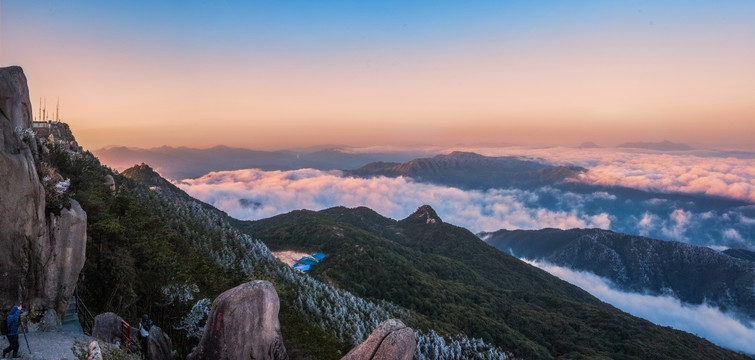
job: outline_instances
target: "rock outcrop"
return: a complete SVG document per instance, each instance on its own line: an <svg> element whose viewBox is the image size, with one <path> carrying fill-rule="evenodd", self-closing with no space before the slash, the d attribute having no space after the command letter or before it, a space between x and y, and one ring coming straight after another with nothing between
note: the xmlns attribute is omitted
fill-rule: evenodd
<svg viewBox="0 0 755 360"><path fill-rule="evenodd" d="M246 283L226 291L216 298L212 305L203 336L199 344L187 358L187 360L212 359L289 359L281 336L278 315L280 305L278 296L273 286L270 282L258 280Z"/></svg>
<svg viewBox="0 0 755 360"><path fill-rule="evenodd" d="M405 224L439 224L443 222L431 206L427 205L422 205L412 214L406 218L400 221Z"/></svg>
<svg viewBox="0 0 755 360"><path fill-rule="evenodd" d="M398 319L390 319L381 323L370 335L367 339L344 356L341 360L376 360L381 359L408 360L412 359L417 345L414 331Z"/></svg>
<svg viewBox="0 0 755 360"><path fill-rule="evenodd" d="M42 318L38 324L37 331L49 332L62 331L62 324L60 318L55 310L49 308L44 314Z"/></svg>
<svg viewBox="0 0 755 360"><path fill-rule="evenodd" d="M120 340L121 336L121 326L123 319L115 313L107 312L95 316L92 332L92 336L109 343L114 343Z"/></svg>
<svg viewBox="0 0 755 360"><path fill-rule="evenodd" d="M46 220L47 230L41 240L31 247L34 251L31 260L31 274L35 277L35 281L27 283L30 309L55 309L58 314L64 314L70 299L75 289L79 274L84 265L86 244L87 215L76 200L70 199L71 209L62 209L59 216L52 215Z"/></svg>
<svg viewBox="0 0 755 360"><path fill-rule="evenodd" d="M116 186L115 181L112 175L108 174L104 177L104 185L108 187L109 190L113 193L117 192L116 191Z"/></svg>
<svg viewBox="0 0 755 360"><path fill-rule="evenodd" d="M95 316L92 336L107 343L116 344L120 344L121 340L122 323L123 319L115 313L107 312ZM152 326L149 332L148 343L148 360L173 360L177 358L177 352L172 347L172 342L169 336L157 326ZM129 346L132 352L138 352L142 350L140 344L138 324L132 327L129 334L130 342Z"/></svg>
<svg viewBox="0 0 755 360"><path fill-rule="evenodd" d="M168 335L163 332L158 326L152 326L149 332L148 343L148 360L175 360L178 356L177 351L173 350L171 340Z"/></svg>
<svg viewBox="0 0 755 360"><path fill-rule="evenodd" d="M62 209L60 215L45 215L45 190L39 178L35 155L36 145L35 141L24 142L25 130L32 128L32 112L25 75L20 67L0 68L0 164L0 188L2 192L0 199L0 217L0 261L0 308L6 308L23 301L31 313L31 318L38 318L49 309L55 310L58 316L62 316L73 292L85 258L86 230L86 214L75 201L71 201L71 209Z"/></svg>

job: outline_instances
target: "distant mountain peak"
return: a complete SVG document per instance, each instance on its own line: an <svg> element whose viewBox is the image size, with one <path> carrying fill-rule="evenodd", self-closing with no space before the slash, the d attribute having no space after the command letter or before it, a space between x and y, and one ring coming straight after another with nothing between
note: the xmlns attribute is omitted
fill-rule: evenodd
<svg viewBox="0 0 755 360"><path fill-rule="evenodd" d="M172 187L173 186L151 167L147 164L142 162L142 163L125 170L121 174L126 177L146 185L149 187L166 188Z"/></svg>
<svg viewBox="0 0 755 360"><path fill-rule="evenodd" d="M653 150L660 151L679 151L694 150L694 148L688 145L681 143L674 143L668 140L664 140L660 142L630 142L621 144L616 147L623 148L637 148Z"/></svg>
<svg viewBox="0 0 755 360"><path fill-rule="evenodd" d="M600 146L595 143L591 141L586 141L588 142L584 142L577 147L580 149L585 149L596 148L600 148Z"/></svg>
<svg viewBox="0 0 755 360"><path fill-rule="evenodd" d="M406 222L419 223L431 224L442 223L442 221L435 211L431 206L427 205L422 205L412 214L403 220Z"/></svg>
<svg viewBox="0 0 755 360"><path fill-rule="evenodd" d="M446 155L437 155L436 158L449 158L470 159L478 159L485 158L485 156L472 152L458 151L454 151Z"/></svg>
<svg viewBox="0 0 755 360"><path fill-rule="evenodd" d="M154 169L153 169L147 164L142 162L142 163L138 165L139 170L142 171L149 172L153 172L154 174Z"/></svg>

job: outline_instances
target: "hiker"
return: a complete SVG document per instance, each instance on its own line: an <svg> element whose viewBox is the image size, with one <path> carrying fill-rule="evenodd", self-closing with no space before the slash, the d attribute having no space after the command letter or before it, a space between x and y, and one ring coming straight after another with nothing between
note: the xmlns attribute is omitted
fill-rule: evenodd
<svg viewBox="0 0 755 360"><path fill-rule="evenodd" d="M10 344L8 347L3 350L2 357L4 358L7 353L13 352L12 358L19 358L18 352L19 346L18 332L20 317L23 309L22 305L18 305L13 307L10 313L7 318L7 323L8 329L7 338Z"/></svg>
<svg viewBox="0 0 755 360"><path fill-rule="evenodd" d="M139 324L139 330L140 340L142 352L142 359L148 359L148 342L149 332L152 326L152 322L149 318L147 314L144 314L140 323Z"/></svg>

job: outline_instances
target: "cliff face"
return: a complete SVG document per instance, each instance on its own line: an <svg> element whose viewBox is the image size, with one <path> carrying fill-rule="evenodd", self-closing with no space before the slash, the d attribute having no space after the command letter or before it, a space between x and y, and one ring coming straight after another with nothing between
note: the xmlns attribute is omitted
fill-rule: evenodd
<svg viewBox="0 0 755 360"><path fill-rule="evenodd" d="M0 308L8 308L14 304L24 303L34 316L53 308L61 317L72 294L85 258L86 230L86 214L76 202L72 200L70 209L62 209L59 216L45 214L45 192L38 175L34 150L23 140L18 131L31 128L32 111L25 74L20 67L0 68L0 164L0 228ZM30 143L36 145L33 138Z"/></svg>

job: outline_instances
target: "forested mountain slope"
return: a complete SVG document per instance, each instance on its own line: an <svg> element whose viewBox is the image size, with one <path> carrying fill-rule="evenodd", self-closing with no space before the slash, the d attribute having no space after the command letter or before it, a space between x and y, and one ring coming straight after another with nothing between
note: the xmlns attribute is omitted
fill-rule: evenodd
<svg viewBox="0 0 755 360"><path fill-rule="evenodd" d="M533 260L544 260L557 265L590 272L610 280L623 290L658 295L672 295L685 303L698 304L706 302L723 310L742 314L751 321L755 318L755 263L728 255L706 247L695 246L680 242L659 240L598 229L545 229L541 230L500 230L495 232L478 234L487 243L507 253ZM736 254L747 254L745 250Z"/></svg>
<svg viewBox="0 0 755 360"><path fill-rule="evenodd" d="M262 240L273 250L323 251L329 256L312 268L311 273L315 278L369 298L389 301L417 312L436 329L451 333L459 331L474 337L480 337L513 352L515 356L530 359L601 357L634 359L665 358L693 359L739 357L733 353L687 333L655 325L622 312L600 301L583 291L486 244L468 230L444 223L429 206L424 206L402 221L385 218L367 208L350 209L339 207L316 212L303 210L253 222L239 222L239 226L247 233Z"/></svg>
<svg viewBox="0 0 755 360"><path fill-rule="evenodd" d="M146 165L137 166L118 174L103 165L89 152L74 157L58 156L56 165L64 176L71 180L71 193L90 214L86 263L79 284L80 294L95 314L107 311L117 312L134 325L141 314L148 313L160 327L169 333L175 346L183 357L195 345L204 325L211 300L225 290L252 279L267 279L275 285L281 301L280 319L283 338L292 359L338 359L367 336L381 322L389 318L400 318L408 324L428 324L417 313L384 301L366 300L297 272L275 259L264 244L240 232L230 224L226 214L187 195L161 177ZM430 327L416 327L418 345L415 359L495 359L506 358L503 351L462 335L444 333L440 335ZM116 190L112 191L102 180L107 174L115 178Z"/></svg>

